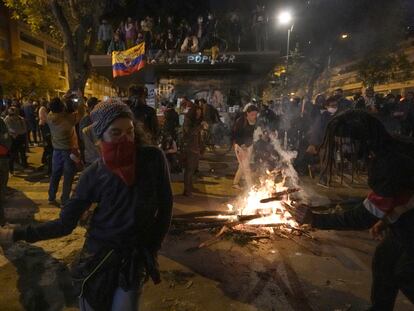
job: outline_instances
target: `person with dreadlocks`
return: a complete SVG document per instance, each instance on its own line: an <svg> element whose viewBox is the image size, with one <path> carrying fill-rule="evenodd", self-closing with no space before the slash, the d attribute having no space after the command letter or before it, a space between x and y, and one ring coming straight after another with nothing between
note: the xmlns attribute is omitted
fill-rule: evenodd
<svg viewBox="0 0 414 311"><path fill-rule="evenodd" d="M371 294L372 306L370 310L393 310L396 298L399 290L414 304L414 168L414 142L390 135L378 119L364 111L352 110L340 114L330 121L321 149L321 155L322 165L330 180L334 167L336 154L338 150L342 151L344 138L348 138L355 154L366 162L368 174L368 184L371 190L366 199L354 208L343 213L325 214L313 213L309 207L304 205L298 206L294 216L300 224L309 223L315 228L329 230L360 230L369 229L375 238L382 238L381 242L377 247L374 255L372 267L373 280Z"/></svg>

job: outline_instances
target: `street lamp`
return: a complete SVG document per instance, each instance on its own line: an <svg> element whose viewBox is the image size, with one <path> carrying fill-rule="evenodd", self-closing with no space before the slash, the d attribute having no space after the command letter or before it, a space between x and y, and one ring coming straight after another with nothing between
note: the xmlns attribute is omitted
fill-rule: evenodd
<svg viewBox="0 0 414 311"><path fill-rule="evenodd" d="M341 35L341 39L345 40L346 39L349 37L349 34L345 33Z"/></svg>
<svg viewBox="0 0 414 311"><path fill-rule="evenodd" d="M287 41L287 46L286 65L286 78L285 82L287 86L287 76L289 60L290 48L290 36L294 26L293 22L293 18L291 12L287 11L282 11L277 15L277 19L280 25L284 25L291 26L288 28Z"/></svg>
<svg viewBox="0 0 414 311"><path fill-rule="evenodd" d="M292 20L292 16L290 12L288 11L283 11L278 14L278 20L281 25L288 25L290 24Z"/></svg>

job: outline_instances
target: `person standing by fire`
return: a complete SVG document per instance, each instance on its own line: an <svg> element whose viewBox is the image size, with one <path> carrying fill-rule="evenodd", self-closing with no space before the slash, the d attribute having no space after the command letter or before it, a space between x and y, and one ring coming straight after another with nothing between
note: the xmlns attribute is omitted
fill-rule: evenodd
<svg viewBox="0 0 414 311"><path fill-rule="evenodd" d="M249 188L252 184L251 173L250 166L253 148L253 136L256 126L258 112L258 108L253 104L249 104L245 106L243 115L236 120L233 129L233 136L234 148L235 152L238 162L238 168L233 181L233 188L241 190L240 181L242 177L244 177Z"/></svg>
<svg viewBox="0 0 414 311"><path fill-rule="evenodd" d="M82 215L94 203L98 204L93 213L89 226L84 246L78 259L72 266L73 283L78 292L81 311L99 311L112 310L137 311L145 277L150 276L155 284L160 282L157 260L157 254L162 242L168 231L172 214L172 194L167 162L161 150L145 144L144 135L139 127L134 126L134 117L127 105L117 101L100 103L94 109L91 114L94 130L99 140L102 158L94 162L82 173L75 192L66 204L57 220L15 228L0 228L0 244L3 245L22 240L32 243L37 241L57 238L70 234L75 228Z"/></svg>
<svg viewBox="0 0 414 311"><path fill-rule="evenodd" d="M382 240L376 249L373 260L372 269L373 279L371 293L372 306L370 310L393 310L396 298L399 290L414 304L414 159L414 142L390 136L380 121L366 112L356 110L345 112L333 118L328 125L325 137L321 149L322 166L328 175L328 183L332 174L336 154L339 150L342 154L344 138L350 139L352 147L360 158L366 162L368 174L368 184L371 190L366 199L354 208L343 213L325 214L313 213L308 206L301 205L296 208L294 216L300 224L309 223L315 228L330 230L360 230L369 229L374 237Z"/></svg>
<svg viewBox="0 0 414 311"><path fill-rule="evenodd" d="M183 148L184 152L184 190L183 195L190 197L192 196L193 186L193 181L192 179L198 167L200 157L202 150L201 132L203 128L206 129L208 128L208 124L203 120L202 115L202 108L198 105L193 105L188 112L185 117L183 127L183 140L184 144Z"/></svg>

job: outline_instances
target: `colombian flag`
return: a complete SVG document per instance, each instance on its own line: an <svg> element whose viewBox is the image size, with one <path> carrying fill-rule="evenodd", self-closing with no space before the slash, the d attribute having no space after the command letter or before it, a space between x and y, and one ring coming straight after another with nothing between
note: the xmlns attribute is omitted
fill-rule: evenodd
<svg viewBox="0 0 414 311"><path fill-rule="evenodd" d="M144 59L145 53L145 41L127 50L123 51L112 51L112 59L113 77L124 76L132 74L134 72L138 71L144 67L145 63Z"/></svg>

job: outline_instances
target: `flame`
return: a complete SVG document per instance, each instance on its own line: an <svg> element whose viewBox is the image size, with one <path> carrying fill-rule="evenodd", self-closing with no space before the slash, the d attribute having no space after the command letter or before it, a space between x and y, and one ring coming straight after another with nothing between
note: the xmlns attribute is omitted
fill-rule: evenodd
<svg viewBox="0 0 414 311"><path fill-rule="evenodd" d="M271 197L273 193L287 190L288 188L284 186L285 182L285 177L281 182L276 183L271 176L267 176L260 181L260 186L253 186L244 197L240 198L238 204L235 206L228 204L229 211L236 211L240 215L262 215L262 217L251 220L245 223L248 225L273 224L285 224L294 227L298 227L298 225L288 210L284 207L280 201L276 201L265 203L261 203L260 200ZM292 202L287 194L284 202L289 204Z"/></svg>

